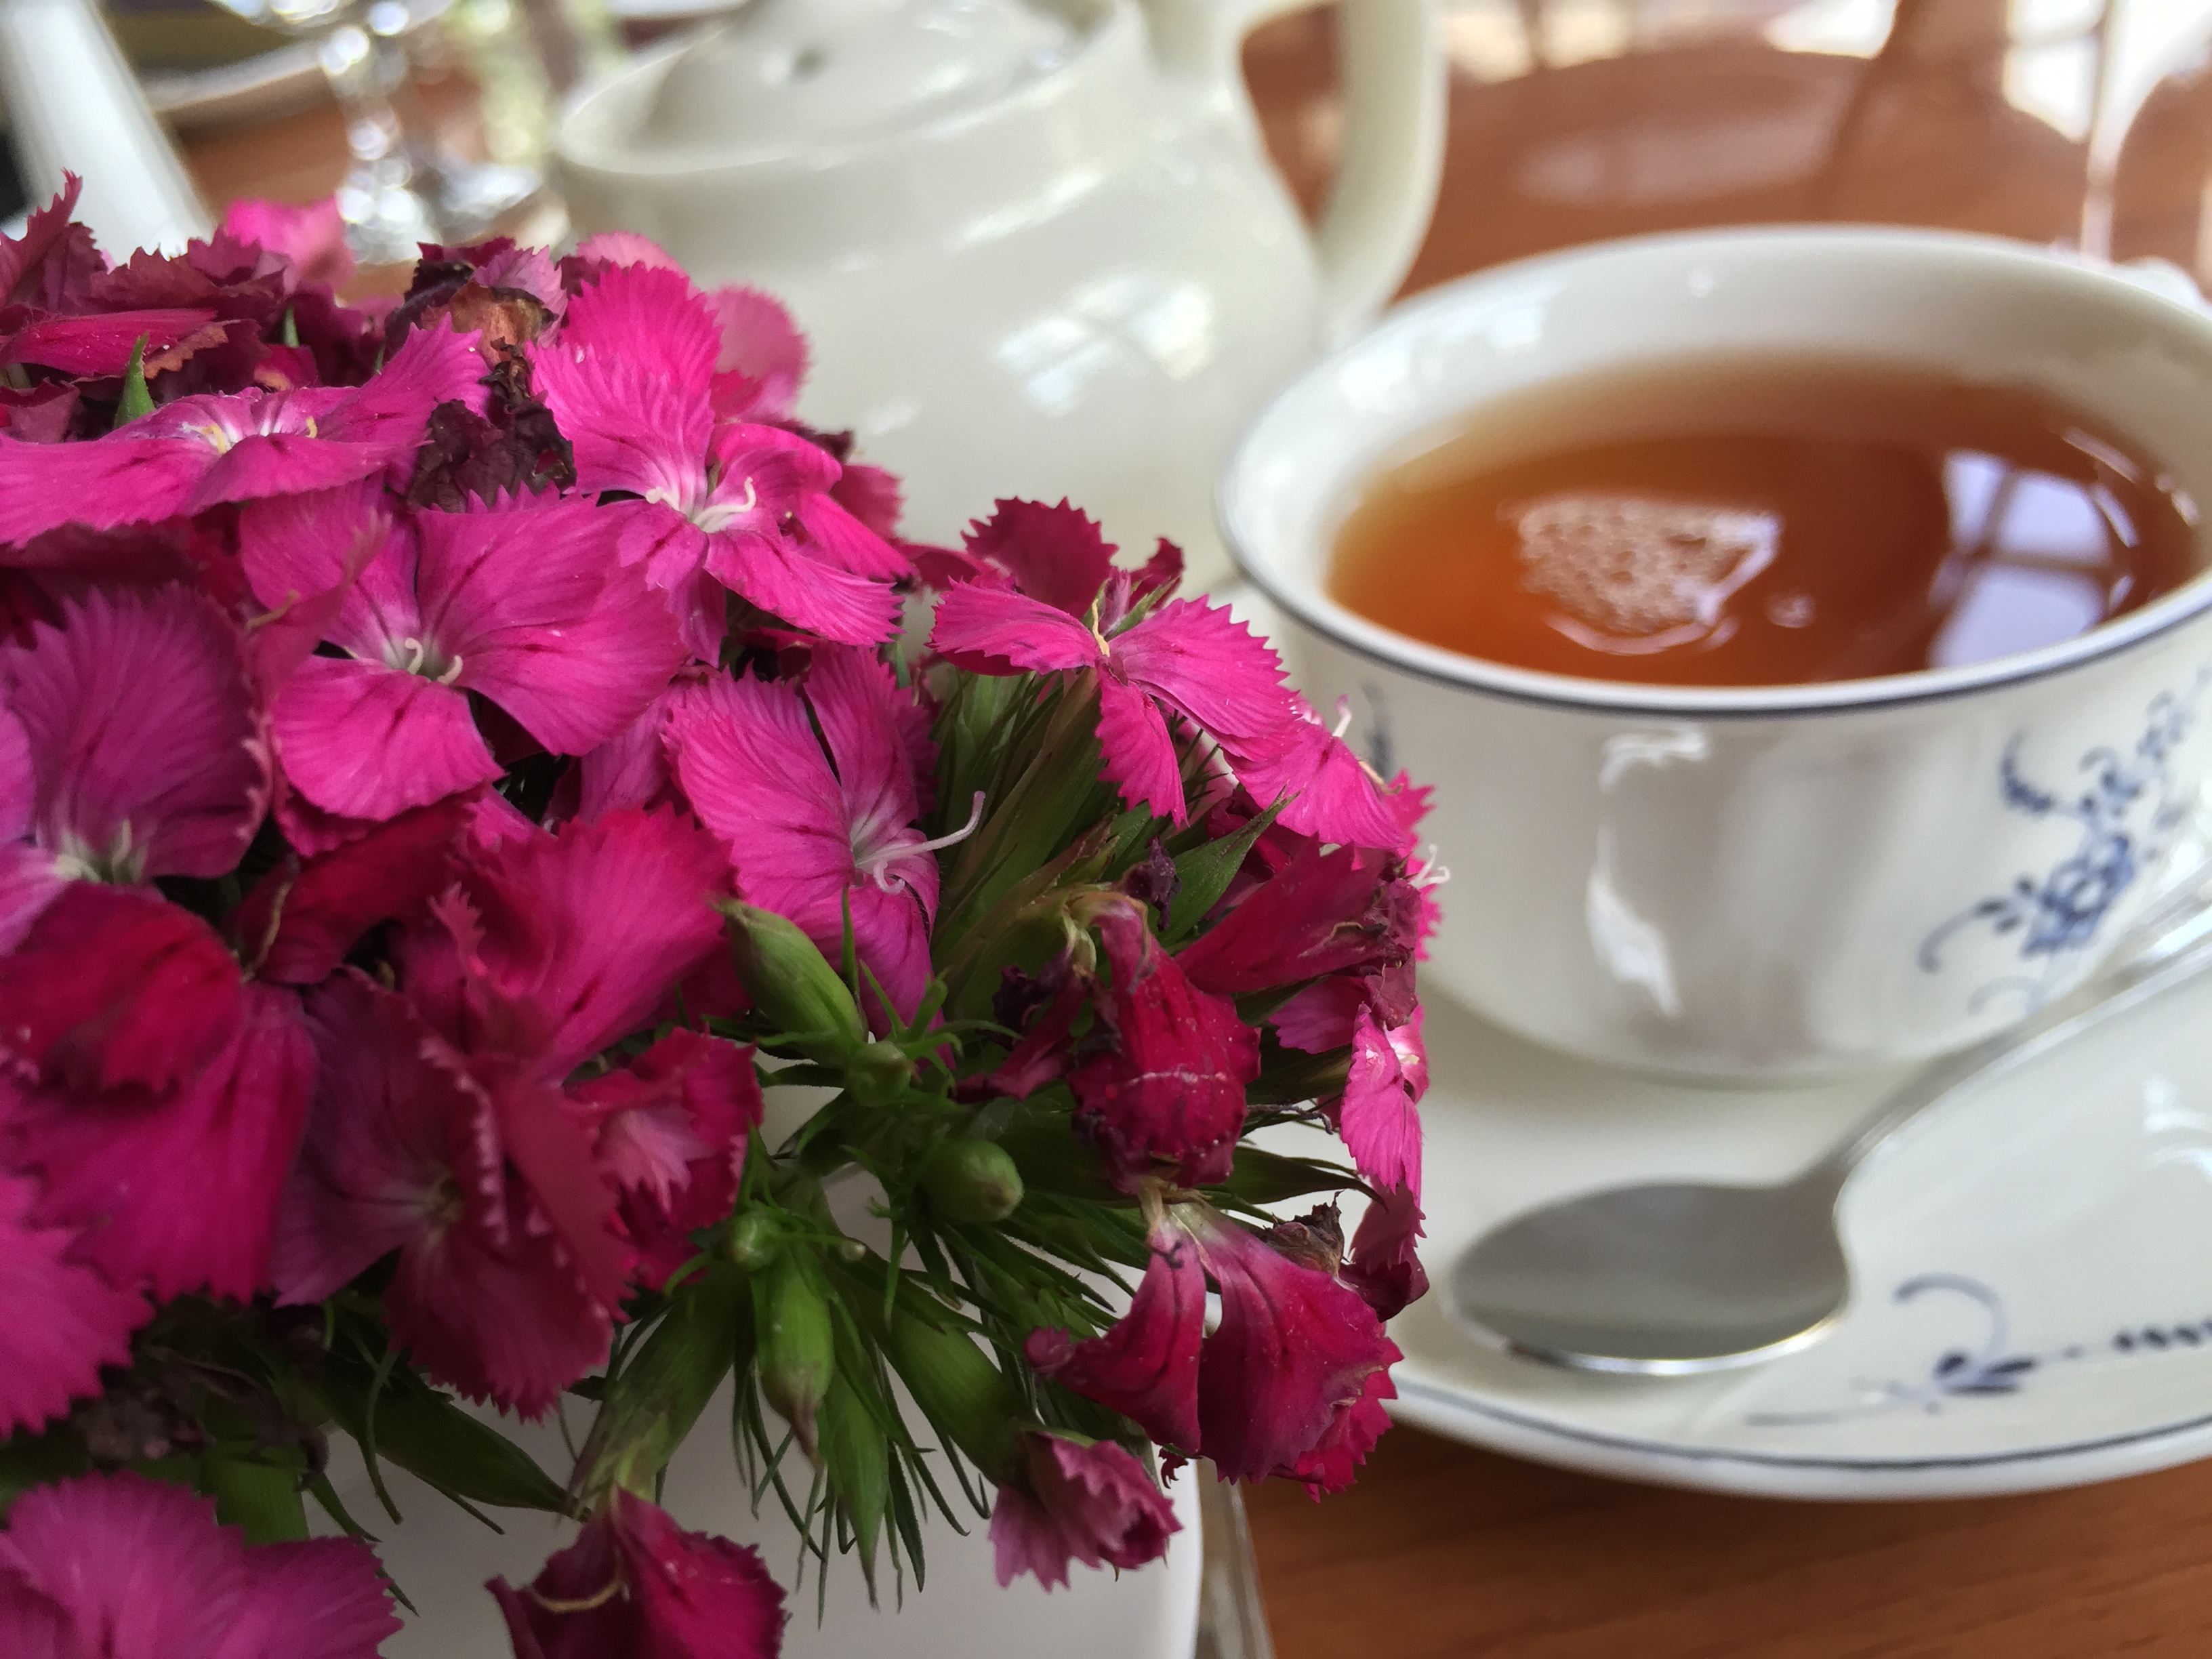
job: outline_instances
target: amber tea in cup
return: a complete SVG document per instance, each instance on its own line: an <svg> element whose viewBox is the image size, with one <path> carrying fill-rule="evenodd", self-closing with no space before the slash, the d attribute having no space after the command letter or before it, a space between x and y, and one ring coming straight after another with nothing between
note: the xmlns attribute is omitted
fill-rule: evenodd
<svg viewBox="0 0 2212 1659"><path fill-rule="evenodd" d="M1856 679L1977 663L2070 639L2177 588L2198 572L2195 506L2141 447L2047 392L1900 363L1833 356L1772 355L1685 358L1565 378L1495 398L1370 479L1337 535L1327 586L1340 604L1405 635L1498 663L1583 678L1698 686L1764 685Z"/></svg>

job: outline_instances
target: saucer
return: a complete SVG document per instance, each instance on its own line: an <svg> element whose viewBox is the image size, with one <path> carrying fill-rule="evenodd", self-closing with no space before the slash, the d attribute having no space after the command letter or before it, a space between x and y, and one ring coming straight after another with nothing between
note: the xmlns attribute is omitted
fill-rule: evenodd
<svg viewBox="0 0 2212 1659"><path fill-rule="evenodd" d="M1872 1109L1902 1073L1790 1091L1717 1091L1636 1078L1534 1048L1434 998L1425 1024L1434 1082L1424 1104L1427 1261L1437 1288L1395 1321L1398 1418L1448 1437L1588 1472L1683 1486L1816 1499L1953 1497L2059 1487L2145 1472L2212 1455L2212 981L2200 977L2032 1061L1970 1083L1910 1127L1858 1173L1839 1207L1854 1294L1838 1326L1814 1346L1749 1369L1690 1377L1630 1377L1571 1372L1481 1346L1447 1311L1449 1266L1476 1235L1520 1211L1579 1191L1662 1177L1778 1181L1808 1163Z"/></svg>

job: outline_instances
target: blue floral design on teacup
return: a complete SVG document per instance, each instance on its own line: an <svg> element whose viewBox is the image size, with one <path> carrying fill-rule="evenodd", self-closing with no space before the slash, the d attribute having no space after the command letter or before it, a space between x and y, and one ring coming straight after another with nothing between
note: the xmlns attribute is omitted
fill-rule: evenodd
<svg viewBox="0 0 2212 1659"><path fill-rule="evenodd" d="M1995 980L1976 989L1969 1006L1978 1010L2000 994L2019 993L2032 1008L2041 1005L2063 979L2066 959L2094 944L2105 919L2142 876L2165 858L2191 813L2191 801L2172 778L2173 754L2197 726L2197 707L2212 678L2212 665L2206 665L2185 693L2162 692L2148 705L2142 730L2130 746L2100 745L2084 753L2075 766L2081 782L2073 790L2043 787L2026 775L2020 758L2026 734L2015 736L1999 763L1999 784L2006 805L2033 817L2074 819L2081 828L2075 848L2046 872L2017 875L2008 889L1969 905L1925 936L1917 959L1926 973L1942 972L1946 951L1962 932L1979 926L1995 935L2019 935L2018 957L2039 971Z"/></svg>

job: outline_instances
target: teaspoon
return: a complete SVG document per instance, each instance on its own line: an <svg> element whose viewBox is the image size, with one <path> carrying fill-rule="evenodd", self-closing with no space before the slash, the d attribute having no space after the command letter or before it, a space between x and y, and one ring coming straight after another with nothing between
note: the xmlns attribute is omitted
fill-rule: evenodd
<svg viewBox="0 0 2212 1659"><path fill-rule="evenodd" d="M1851 1280L1836 1224L1836 1204L1850 1177L1905 1126L1972 1079L2020 1065L2185 981L2212 963L2212 882L2199 881L2160 906L2124 939L2109 966L2027 1021L1913 1075L1837 1146L1785 1184L1757 1186L1689 1182L1630 1185L1576 1196L1520 1215L1480 1237L1455 1261L1449 1280L1450 1311L1478 1337L1536 1358L1582 1370L1680 1375L1754 1364L1810 1345L1831 1328L1848 1298Z"/></svg>

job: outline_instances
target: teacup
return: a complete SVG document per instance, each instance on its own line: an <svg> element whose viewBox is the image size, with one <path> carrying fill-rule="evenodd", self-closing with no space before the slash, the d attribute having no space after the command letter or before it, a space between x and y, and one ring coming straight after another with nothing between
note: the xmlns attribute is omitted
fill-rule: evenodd
<svg viewBox="0 0 2212 1659"><path fill-rule="evenodd" d="M1541 258L1463 279L1407 304L1284 390L1249 430L1220 486L1225 536L1245 572L1284 614L1279 636L1296 679L1322 708L1348 698L1352 742L1386 775L1403 767L1437 791L1427 829L1451 875L1427 981L1535 1041L1605 1063L1746 1084L1832 1076L1938 1055L2000 1030L2077 985L2185 860L2197 859L2193 806L2212 764L2212 574L2069 641L1984 663L1851 681L1705 690L1567 678L1472 659L1393 632L1334 603L1323 585L1334 533L1364 479L1417 435L1489 398L1557 377L1703 351L1838 352L1916 363L2052 392L2161 460L2183 500L2212 503L2212 318L2117 272L1995 239L1887 228L1786 228L1645 238Z"/></svg>

